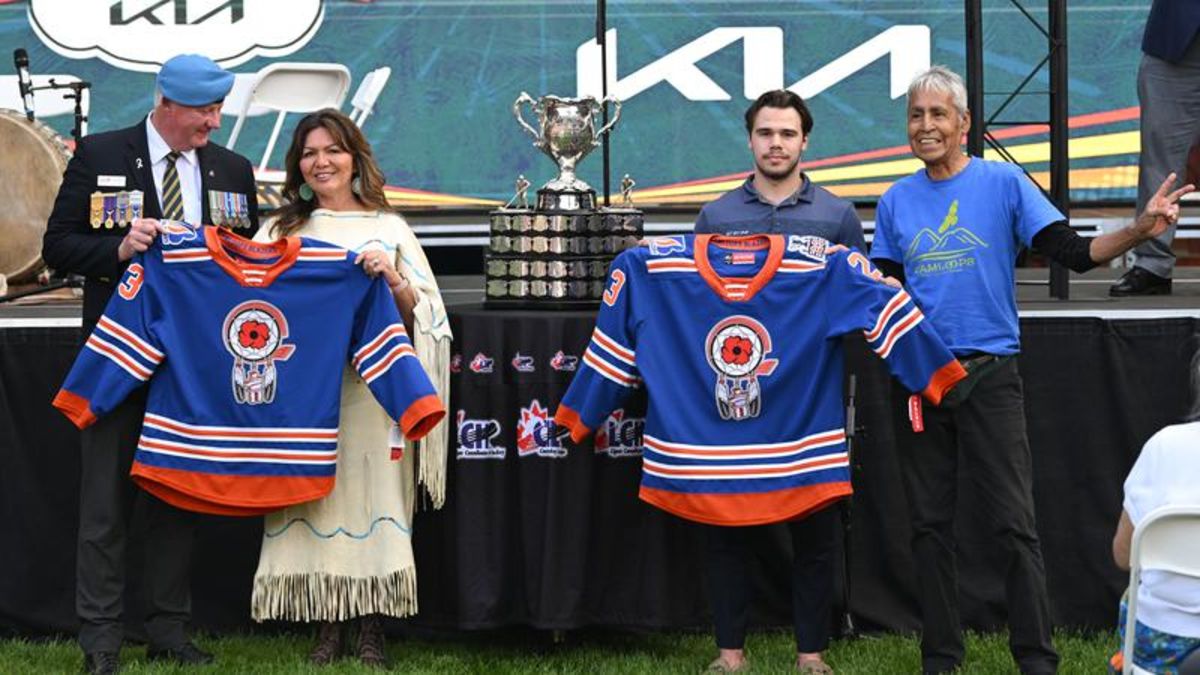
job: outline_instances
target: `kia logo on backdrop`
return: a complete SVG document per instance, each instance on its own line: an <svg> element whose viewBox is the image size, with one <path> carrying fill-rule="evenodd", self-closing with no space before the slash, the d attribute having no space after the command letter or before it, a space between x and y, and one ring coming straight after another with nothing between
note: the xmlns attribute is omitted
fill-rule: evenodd
<svg viewBox="0 0 1200 675"><path fill-rule="evenodd" d="M76 0L29 0L28 21L38 37L48 48L65 57L75 59L98 58L115 67L133 71L156 72L167 59L182 53L201 53L229 69L256 57L281 57L297 51L315 35L324 17L323 0L115 0L111 2L80 2Z"/></svg>

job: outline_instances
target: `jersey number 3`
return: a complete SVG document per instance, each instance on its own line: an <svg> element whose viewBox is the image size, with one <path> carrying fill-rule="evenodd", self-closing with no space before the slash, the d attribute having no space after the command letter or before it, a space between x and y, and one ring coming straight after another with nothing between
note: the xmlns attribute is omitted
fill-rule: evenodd
<svg viewBox="0 0 1200 675"><path fill-rule="evenodd" d="M133 300L140 290L144 280L143 274L145 269L138 263L133 263L128 268L126 278L118 287L118 291L121 297L127 300Z"/></svg>
<svg viewBox="0 0 1200 675"><path fill-rule="evenodd" d="M626 279L625 273L620 269L616 269L611 272L612 281L603 294L603 300L607 305L611 306L615 305Z"/></svg>

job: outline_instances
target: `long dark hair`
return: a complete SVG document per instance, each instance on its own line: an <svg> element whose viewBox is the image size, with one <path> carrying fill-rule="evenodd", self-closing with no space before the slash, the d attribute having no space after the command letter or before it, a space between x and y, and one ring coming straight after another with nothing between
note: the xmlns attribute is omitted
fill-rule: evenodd
<svg viewBox="0 0 1200 675"><path fill-rule="evenodd" d="M286 178L281 191L285 204L275 211L277 219L272 228L272 234L277 237L285 237L292 234L306 222L317 207L316 199L303 200L298 191L304 180L300 168L300 163L305 141L309 133L318 128L324 128L338 145L351 154L353 158L355 176L359 178L361 187L356 197L368 208L388 212L393 211L384 192L384 177L376 162L370 145L357 126L345 115L338 110L327 108L310 114L301 119L294 131L291 143L285 158Z"/></svg>

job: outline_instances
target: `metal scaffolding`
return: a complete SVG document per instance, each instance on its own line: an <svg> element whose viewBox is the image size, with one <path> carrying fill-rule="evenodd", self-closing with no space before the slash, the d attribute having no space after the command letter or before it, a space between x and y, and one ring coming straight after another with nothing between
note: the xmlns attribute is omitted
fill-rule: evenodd
<svg viewBox="0 0 1200 675"><path fill-rule="evenodd" d="M982 156L985 144L1011 163L1021 165L990 131L994 127L1036 124L1048 125L1050 139L1049 186L1040 186L1054 204L1069 218L1068 93L1067 0L1047 0L1048 29L1024 7L1021 0L1008 0L1047 40L1047 53L1012 91L986 91L984 85L984 65L982 0L965 0L968 106L972 113L972 126L968 133L968 152L974 156ZM1017 97L1026 95L1048 95L1048 120L1001 121L1000 116ZM1065 300L1069 298L1068 270L1053 260L1050 267L1049 288L1051 297ZM1029 83L1048 63L1050 88L1041 92L1027 90ZM985 95L1006 97L992 110L985 109Z"/></svg>

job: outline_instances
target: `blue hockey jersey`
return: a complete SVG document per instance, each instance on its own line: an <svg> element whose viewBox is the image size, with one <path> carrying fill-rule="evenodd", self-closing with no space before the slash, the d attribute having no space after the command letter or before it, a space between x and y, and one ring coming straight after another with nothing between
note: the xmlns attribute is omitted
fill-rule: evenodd
<svg viewBox="0 0 1200 675"><path fill-rule="evenodd" d="M591 340L554 419L579 443L636 387L645 385L648 395L640 498L688 520L721 525L750 525L781 521L810 513L851 492L842 401L843 356L840 336L859 330L893 373L913 391L921 391L934 405L965 373L905 291L888 286L862 254L811 236L760 235L744 237L692 235L650 239L616 257Z"/></svg>
<svg viewBox="0 0 1200 675"><path fill-rule="evenodd" d="M136 388L150 382L147 407L131 473L134 482L163 500L188 510L229 515L254 515L322 497L332 491L336 467L340 389L344 365L349 361L410 440L422 437L444 416L444 409L416 356L389 291L383 281L373 281L353 262L353 253L318 241L295 237L260 245L211 226L196 230L170 222L157 244L133 259L93 333L89 336L53 403L82 429L109 412Z"/></svg>

